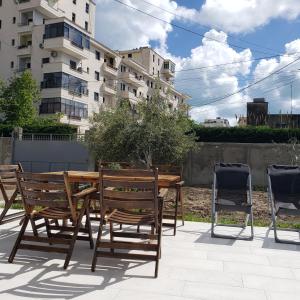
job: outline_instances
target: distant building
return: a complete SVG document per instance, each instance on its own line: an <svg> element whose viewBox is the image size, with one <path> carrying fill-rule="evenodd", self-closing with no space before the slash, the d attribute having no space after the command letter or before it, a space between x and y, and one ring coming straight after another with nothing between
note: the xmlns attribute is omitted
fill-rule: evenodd
<svg viewBox="0 0 300 300"><path fill-rule="evenodd" d="M202 125L205 127L230 127L229 121L227 119L223 119L219 117L215 119L205 119L204 123Z"/></svg>
<svg viewBox="0 0 300 300"><path fill-rule="evenodd" d="M268 102L265 101L265 98L255 98L254 97L253 102L248 102L247 105L247 125L252 126L262 126L267 125L268 106Z"/></svg>
<svg viewBox="0 0 300 300"><path fill-rule="evenodd" d="M282 114L268 114L268 102L266 102L264 98L256 98L251 102L247 102L247 113L246 124L252 126L268 126L272 128L300 128L300 114L288 114L290 113ZM241 117L238 122L239 126L243 126L243 122L245 122L244 117Z"/></svg>
<svg viewBox="0 0 300 300"><path fill-rule="evenodd" d="M238 125L239 127L243 127L247 126L247 117L242 116L240 117L239 117L238 121Z"/></svg>

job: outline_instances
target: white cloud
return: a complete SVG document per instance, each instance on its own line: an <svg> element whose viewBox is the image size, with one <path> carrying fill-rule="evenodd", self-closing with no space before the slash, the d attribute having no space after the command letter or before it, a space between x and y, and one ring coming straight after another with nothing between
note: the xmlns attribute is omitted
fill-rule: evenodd
<svg viewBox="0 0 300 300"><path fill-rule="evenodd" d="M112 48L120 50L135 48L149 45L150 41L157 41L161 45L165 45L168 34L172 29L172 26L166 23L154 19L132 9L112 0L97 0L97 7L96 18L97 22L96 27L96 31L97 39ZM143 2L128 0L122 0L122 2L153 15L159 16L168 22L172 22L175 16L163 11L156 7L150 6ZM177 6L176 2L169 0L152 0L152 3L169 11L175 11Z"/></svg>
<svg viewBox="0 0 300 300"><path fill-rule="evenodd" d="M240 115L244 112L245 102L244 96L239 94L232 97L225 101L218 102L214 104L201 107L201 106L222 96L236 92L239 88L239 77L248 75L250 71L252 54L249 49L239 52L231 48L227 43L227 35L223 32L219 32L215 30L211 30L205 34L201 46L192 49L190 57L185 58L181 60L181 69L195 69L195 70L187 72L178 72L176 78L176 87L191 95L193 99L192 103L191 117L197 121L202 121L206 118L214 118L219 116L228 118L233 122L235 115ZM215 68L196 69L211 66L229 63L227 62L240 62L238 63ZM210 39L222 40L222 44Z"/></svg>
<svg viewBox="0 0 300 300"><path fill-rule="evenodd" d="M265 25L275 18L282 18L286 20L295 20L300 14L300 0L206 0L205 2L199 10L194 9L178 8L177 13L183 17L189 19L190 21L217 28L221 28L227 32L237 33L253 31L257 27Z"/></svg>

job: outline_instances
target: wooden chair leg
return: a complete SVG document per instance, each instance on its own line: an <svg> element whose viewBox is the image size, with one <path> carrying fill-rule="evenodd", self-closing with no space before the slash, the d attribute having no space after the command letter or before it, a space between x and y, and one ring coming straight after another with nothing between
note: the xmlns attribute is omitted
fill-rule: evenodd
<svg viewBox="0 0 300 300"><path fill-rule="evenodd" d="M30 217L30 221L33 233L35 237L38 237L38 233L35 222L34 218Z"/></svg>
<svg viewBox="0 0 300 300"><path fill-rule="evenodd" d="M95 272L95 268L97 263L97 252L98 246L101 240L102 236L103 224L103 220L101 219L100 225L97 237L96 243L95 245L93 258L92 262L91 271L94 272Z"/></svg>
<svg viewBox="0 0 300 300"><path fill-rule="evenodd" d="M90 218L90 214L89 205L91 204L88 204L86 210L86 222L85 226L88 230L89 237L90 243L90 249L93 249L94 247L94 243L92 233L92 231Z"/></svg>
<svg viewBox="0 0 300 300"><path fill-rule="evenodd" d="M161 242L162 228L162 224L159 224L158 234L158 238L157 251L156 255L155 272L155 278L159 277L158 276L159 262L159 261L161 257Z"/></svg>
<svg viewBox="0 0 300 300"><path fill-rule="evenodd" d="M52 237L52 233L51 232L49 220L45 218L44 220L45 222L46 228L46 232L49 239ZM52 245L51 241L50 243L49 241L49 245Z"/></svg>
<svg viewBox="0 0 300 300"><path fill-rule="evenodd" d="M180 193L177 189L176 193L175 206L174 226L174 229L173 234L175 237L176 233L177 227L178 209L178 205L180 198Z"/></svg>
<svg viewBox="0 0 300 300"><path fill-rule="evenodd" d="M9 263L12 263L16 254L20 244L23 236L27 227L29 221L29 217L26 215L22 226L16 241L11 253L8 260Z"/></svg>
<svg viewBox="0 0 300 300"><path fill-rule="evenodd" d="M114 240L113 233L113 222L110 222L110 240L112 244ZM110 249L112 254L114 253L114 249L112 248Z"/></svg>
<svg viewBox="0 0 300 300"><path fill-rule="evenodd" d="M76 223L74 231L67 255L65 261L64 265L64 269L67 269L68 266L73 252L76 240L78 235L82 220L83 216L86 211L86 205L85 203L85 207L82 208L78 219Z"/></svg>
<svg viewBox="0 0 300 300"><path fill-rule="evenodd" d="M179 194L179 199L181 214L182 222L182 224L184 227L185 219L184 205L183 201L182 190L180 187Z"/></svg>

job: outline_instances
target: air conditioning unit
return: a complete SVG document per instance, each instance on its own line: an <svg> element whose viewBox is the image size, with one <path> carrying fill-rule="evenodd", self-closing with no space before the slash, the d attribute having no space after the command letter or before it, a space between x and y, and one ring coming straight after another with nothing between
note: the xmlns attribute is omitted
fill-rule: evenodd
<svg viewBox="0 0 300 300"><path fill-rule="evenodd" d="M82 72L82 67L78 67L77 70L78 72Z"/></svg>
<svg viewBox="0 0 300 300"><path fill-rule="evenodd" d="M58 54L57 51L51 51L51 57L57 57Z"/></svg>
<svg viewBox="0 0 300 300"><path fill-rule="evenodd" d="M44 48L44 44L42 43L39 44L40 49L43 49Z"/></svg>

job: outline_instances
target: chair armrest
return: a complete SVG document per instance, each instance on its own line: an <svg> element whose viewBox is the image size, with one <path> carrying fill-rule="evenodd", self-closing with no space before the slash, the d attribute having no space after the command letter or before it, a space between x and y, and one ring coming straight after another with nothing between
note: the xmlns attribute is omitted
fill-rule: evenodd
<svg viewBox="0 0 300 300"><path fill-rule="evenodd" d="M84 197L89 195L95 192L97 192L97 188L91 187L89 188L87 188L77 193L72 195L73 198L84 198Z"/></svg>
<svg viewBox="0 0 300 300"><path fill-rule="evenodd" d="M159 194L158 197L162 199L165 198L168 192L168 189L166 188L162 188L159 190Z"/></svg>
<svg viewBox="0 0 300 300"><path fill-rule="evenodd" d="M182 187L184 185L184 181L179 181L181 182L178 182L174 185L177 187Z"/></svg>

